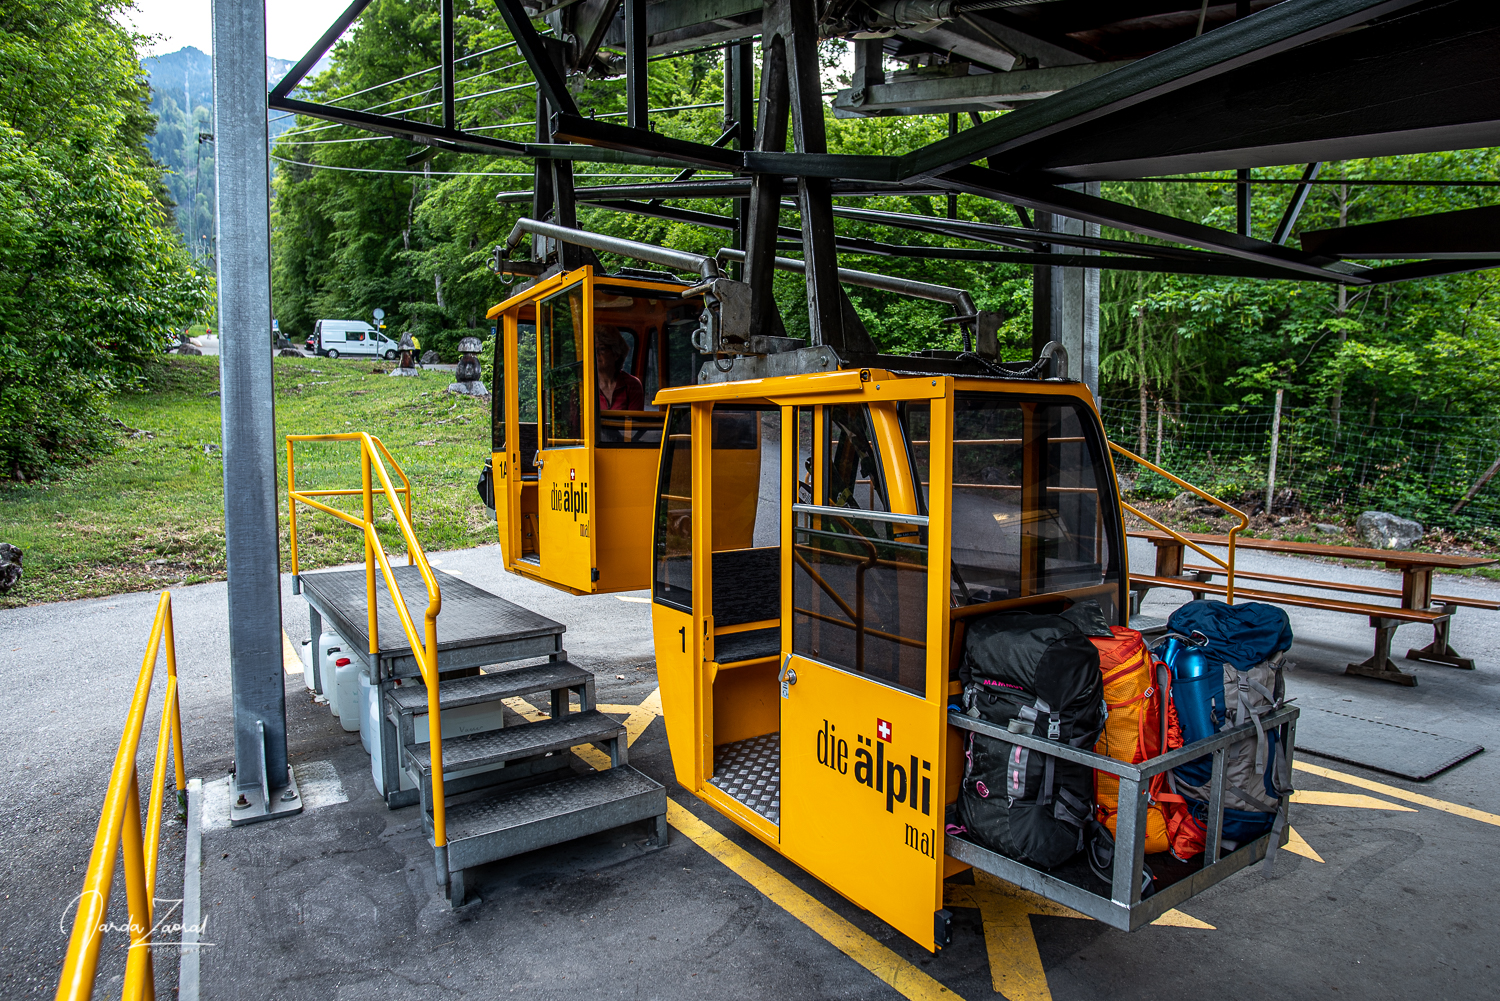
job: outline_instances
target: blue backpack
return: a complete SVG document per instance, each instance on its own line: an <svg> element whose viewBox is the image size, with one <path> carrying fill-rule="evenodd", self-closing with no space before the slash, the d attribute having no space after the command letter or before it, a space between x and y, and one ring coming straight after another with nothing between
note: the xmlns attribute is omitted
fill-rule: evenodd
<svg viewBox="0 0 1500 1001"><path fill-rule="evenodd" d="M1273 849L1285 824L1286 804L1292 790L1289 759L1280 750L1277 732L1263 729L1260 718L1284 705L1284 654L1291 646L1293 635L1285 612L1274 606L1258 603L1229 605L1216 601L1193 601L1177 609L1168 619L1168 634L1206 654L1211 670L1198 684L1173 682L1173 695L1182 718L1196 715L1209 720L1213 733L1253 721L1257 732L1226 749L1223 839L1230 849L1274 830ZM1172 769L1173 789L1187 800L1195 819L1206 825L1213 757L1205 756Z"/></svg>

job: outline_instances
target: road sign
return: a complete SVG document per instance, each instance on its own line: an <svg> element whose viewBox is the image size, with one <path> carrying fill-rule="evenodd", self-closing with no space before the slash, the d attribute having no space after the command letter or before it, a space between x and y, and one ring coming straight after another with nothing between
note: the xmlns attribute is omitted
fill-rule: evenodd
<svg viewBox="0 0 1500 1001"><path fill-rule="evenodd" d="M386 315L385 311L381 308L376 307L373 311L373 315L376 320L380 321L384 319Z"/></svg>

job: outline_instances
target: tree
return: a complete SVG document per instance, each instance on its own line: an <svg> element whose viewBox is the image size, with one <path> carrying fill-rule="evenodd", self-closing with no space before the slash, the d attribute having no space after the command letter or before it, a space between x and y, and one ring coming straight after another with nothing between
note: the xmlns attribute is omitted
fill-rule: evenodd
<svg viewBox="0 0 1500 1001"><path fill-rule="evenodd" d="M145 145L154 124L130 35L110 18L125 5L74 0L13 0L0 19L0 133L0 455L4 474L17 478L44 475L61 463L76 461L109 444L108 424L102 406L110 391L139 375L141 364L173 342L175 332L208 309L210 281L195 273L172 227L171 201Z"/></svg>

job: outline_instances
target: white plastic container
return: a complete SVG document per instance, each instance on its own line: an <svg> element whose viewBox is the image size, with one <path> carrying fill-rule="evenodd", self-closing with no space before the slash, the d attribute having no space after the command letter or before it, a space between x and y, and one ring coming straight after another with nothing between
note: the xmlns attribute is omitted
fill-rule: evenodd
<svg viewBox="0 0 1500 1001"><path fill-rule="evenodd" d="M359 690L359 665L349 658L341 656L335 660L338 714L341 725L346 732L356 732L360 729L361 705Z"/></svg>
<svg viewBox="0 0 1500 1001"><path fill-rule="evenodd" d="M363 748L368 752L372 751L374 729L377 724L374 715L374 694L377 689L372 686L368 672L362 671L358 675L360 708L359 729Z"/></svg>
<svg viewBox="0 0 1500 1001"><path fill-rule="evenodd" d="M325 669L331 676L335 659L342 651L345 643L337 633L325 630L320 636L319 645L322 651L322 663ZM320 691L313 670L313 647L311 641L303 641L300 651L304 666L304 681L308 690ZM320 693L332 699L328 690L332 685L323 685Z"/></svg>

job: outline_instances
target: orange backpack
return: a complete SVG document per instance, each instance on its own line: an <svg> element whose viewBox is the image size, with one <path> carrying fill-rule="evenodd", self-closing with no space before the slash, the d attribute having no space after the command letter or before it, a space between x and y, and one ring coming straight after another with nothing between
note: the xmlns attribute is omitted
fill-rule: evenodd
<svg viewBox="0 0 1500 1001"><path fill-rule="evenodd" d="M1112 625L1113 639L1093 638L1099 651L1108 716L1103 731L1094 748L1095 752L1134 765L1163 753L1161 715L1166 713L1166 750L1182 747L1182 736L1168 684L1162 685L1157 676L1156 664L1139 631ZM1188 817L1185 801L1169 789L1165 773L1150 779L1145 852L1159 853L1170 849L1181 858L1194 854L1192 824L1183 824ZM1098 820L1114 835L1118 810L1118 778L1107 773L1095 771L1095 799ZM1203 850L1199 833L1196 851Z"/></svg>

